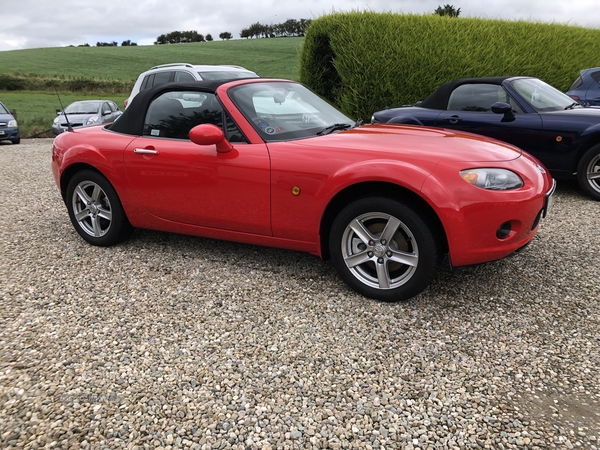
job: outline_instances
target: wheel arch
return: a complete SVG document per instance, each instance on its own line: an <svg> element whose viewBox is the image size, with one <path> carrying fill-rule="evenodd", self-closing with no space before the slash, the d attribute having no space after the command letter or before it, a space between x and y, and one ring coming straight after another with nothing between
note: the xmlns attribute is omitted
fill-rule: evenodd
<svg viewBox="0 0 600 450"><path fill-rule="evenodd" d="M322 217L319 230L321 254L322 258L326 260L330 258L328 241L329 242L331 227L335 218L343 208L357 199L369 197L383 197L399 201L425 217L425 220L431 225L438 239L442 251L446 252L448 248L447 237L441 221L432 207L421 197L410 189L389 182L373 181L368 182L361 182L347 187L336 194L327 205Z"/></svg>
<svg viewBox="0 0 600 450"><path fill-rule="evenodd" d="M576 156L573 162L573 167L572 171L576 173L580 162L583 157L588 150L593 147L600 144L600 128L598 131L587 139L580 147L577 152Z"/></svg>
<svg viewBox="0 0 600 450"><path fill-rule="evenodd" d="M64 170L61 175L60 182L60 190L62 198L66 203L66 192L70 181L75 174L83 170L89 170L97 173L108 179L105 174L92 165L85 163L76 163L71 165Z"/></svg>

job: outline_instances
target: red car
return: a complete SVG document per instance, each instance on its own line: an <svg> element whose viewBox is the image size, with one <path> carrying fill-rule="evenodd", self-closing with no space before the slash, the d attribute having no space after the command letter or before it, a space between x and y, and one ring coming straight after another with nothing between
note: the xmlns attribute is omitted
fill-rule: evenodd
<svg viewBox="0 0 600 450"><path fill-rule="evenodd" d="M455 267L497 260L519 251L532 240L551 203L555 181L535 158L508 144L472 134L418 126L378 125L360 126L300 84L286 80L250 79L231 81L162 84L137 95L128 109L114 124L62 133L53 141L52 171L76 231L89 243L108 247L128 237L135 227L173 232L309 252L332 261L343 280L360 294L383 301L410 299L428 286L444 253Z"/></svg>

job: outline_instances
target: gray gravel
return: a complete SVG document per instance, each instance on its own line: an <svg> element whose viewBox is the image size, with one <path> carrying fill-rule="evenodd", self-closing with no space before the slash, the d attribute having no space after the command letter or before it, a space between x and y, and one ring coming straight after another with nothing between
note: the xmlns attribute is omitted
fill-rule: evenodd
<svg viewBox="0 0 600 450"><path fill-rule="evenodd" d="M55 187L50 169L51 139L39 139L0 148L0 448L274 449L313 448L407 449L486 448L495 449L600 448L600 276L600 245L599 230L600 204L583 197L574 183L559 182L555 208L529 249L519 256L454 273L443 269L430 288L407 303L383 304L356 295L339 280L330 264L306 254L141 230L126 243L109 249L86 245L74 230Z"/></svg>

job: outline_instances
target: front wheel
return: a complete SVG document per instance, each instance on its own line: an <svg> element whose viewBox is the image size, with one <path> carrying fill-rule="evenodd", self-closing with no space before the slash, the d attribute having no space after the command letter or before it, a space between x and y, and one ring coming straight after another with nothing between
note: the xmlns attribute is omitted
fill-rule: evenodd
<svg viewBox="0 0 600 450"><path fill-rule="evenodd" d="M94 171L85 170L75 174L68 184L66 200L67 207L71 221L79 235L90 244L98 246L108 246L113 245L129 237L133 229L128 220L115 190L106 178Z"/></svg>
<svg viewBox="0 0 600 450"><path fill-rule="evenodd" d="M11 140L12 144L20 144L20 138L18 139L13 139L12 142Z"/></svg>
<svg viewBox="0 0 600 450"><path fill-rule="evenodd" d="M424 290L428 285L437 270L440 252L435 234L425 220L411 208L399 202L386 198L375 197L357 200L341 211L334 221L331 229L329 247L333 263L341 278L352 288L366 297L389 302L409 299Z"/></svg>
<svg viewBox="0 0 600 450"><path fill-rule="evenodd" d="M600 200L600 144L597 144L585 152L578 165L577 174L578 183L584 192L595 200Z"/></svg>

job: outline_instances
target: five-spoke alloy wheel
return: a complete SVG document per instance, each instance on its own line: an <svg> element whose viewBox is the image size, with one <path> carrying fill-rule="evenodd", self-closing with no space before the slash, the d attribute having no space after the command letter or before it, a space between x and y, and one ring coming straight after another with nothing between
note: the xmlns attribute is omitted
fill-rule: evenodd
<svg viewBox="0 0 600 450"><path fill-rule="evenodd" d="M385 301L395 301L407 299L417 294L427 287L437 268L439 252L434 233L426 221L406 205L387 198L374 197L357 200L342 210L333 223L330 236L330 251L334 265L344 281L357 291L365 296Z"/></svg>
<svg viewBox="0 0 600 450"><path fill-rule="evenodd" d="M96 172L87 170L76 173L68 184L66 202L71 220L77 232L89 243L100 246L110 246L128 237L132 230L116 193L110 183L101 175Z"/></svg>

